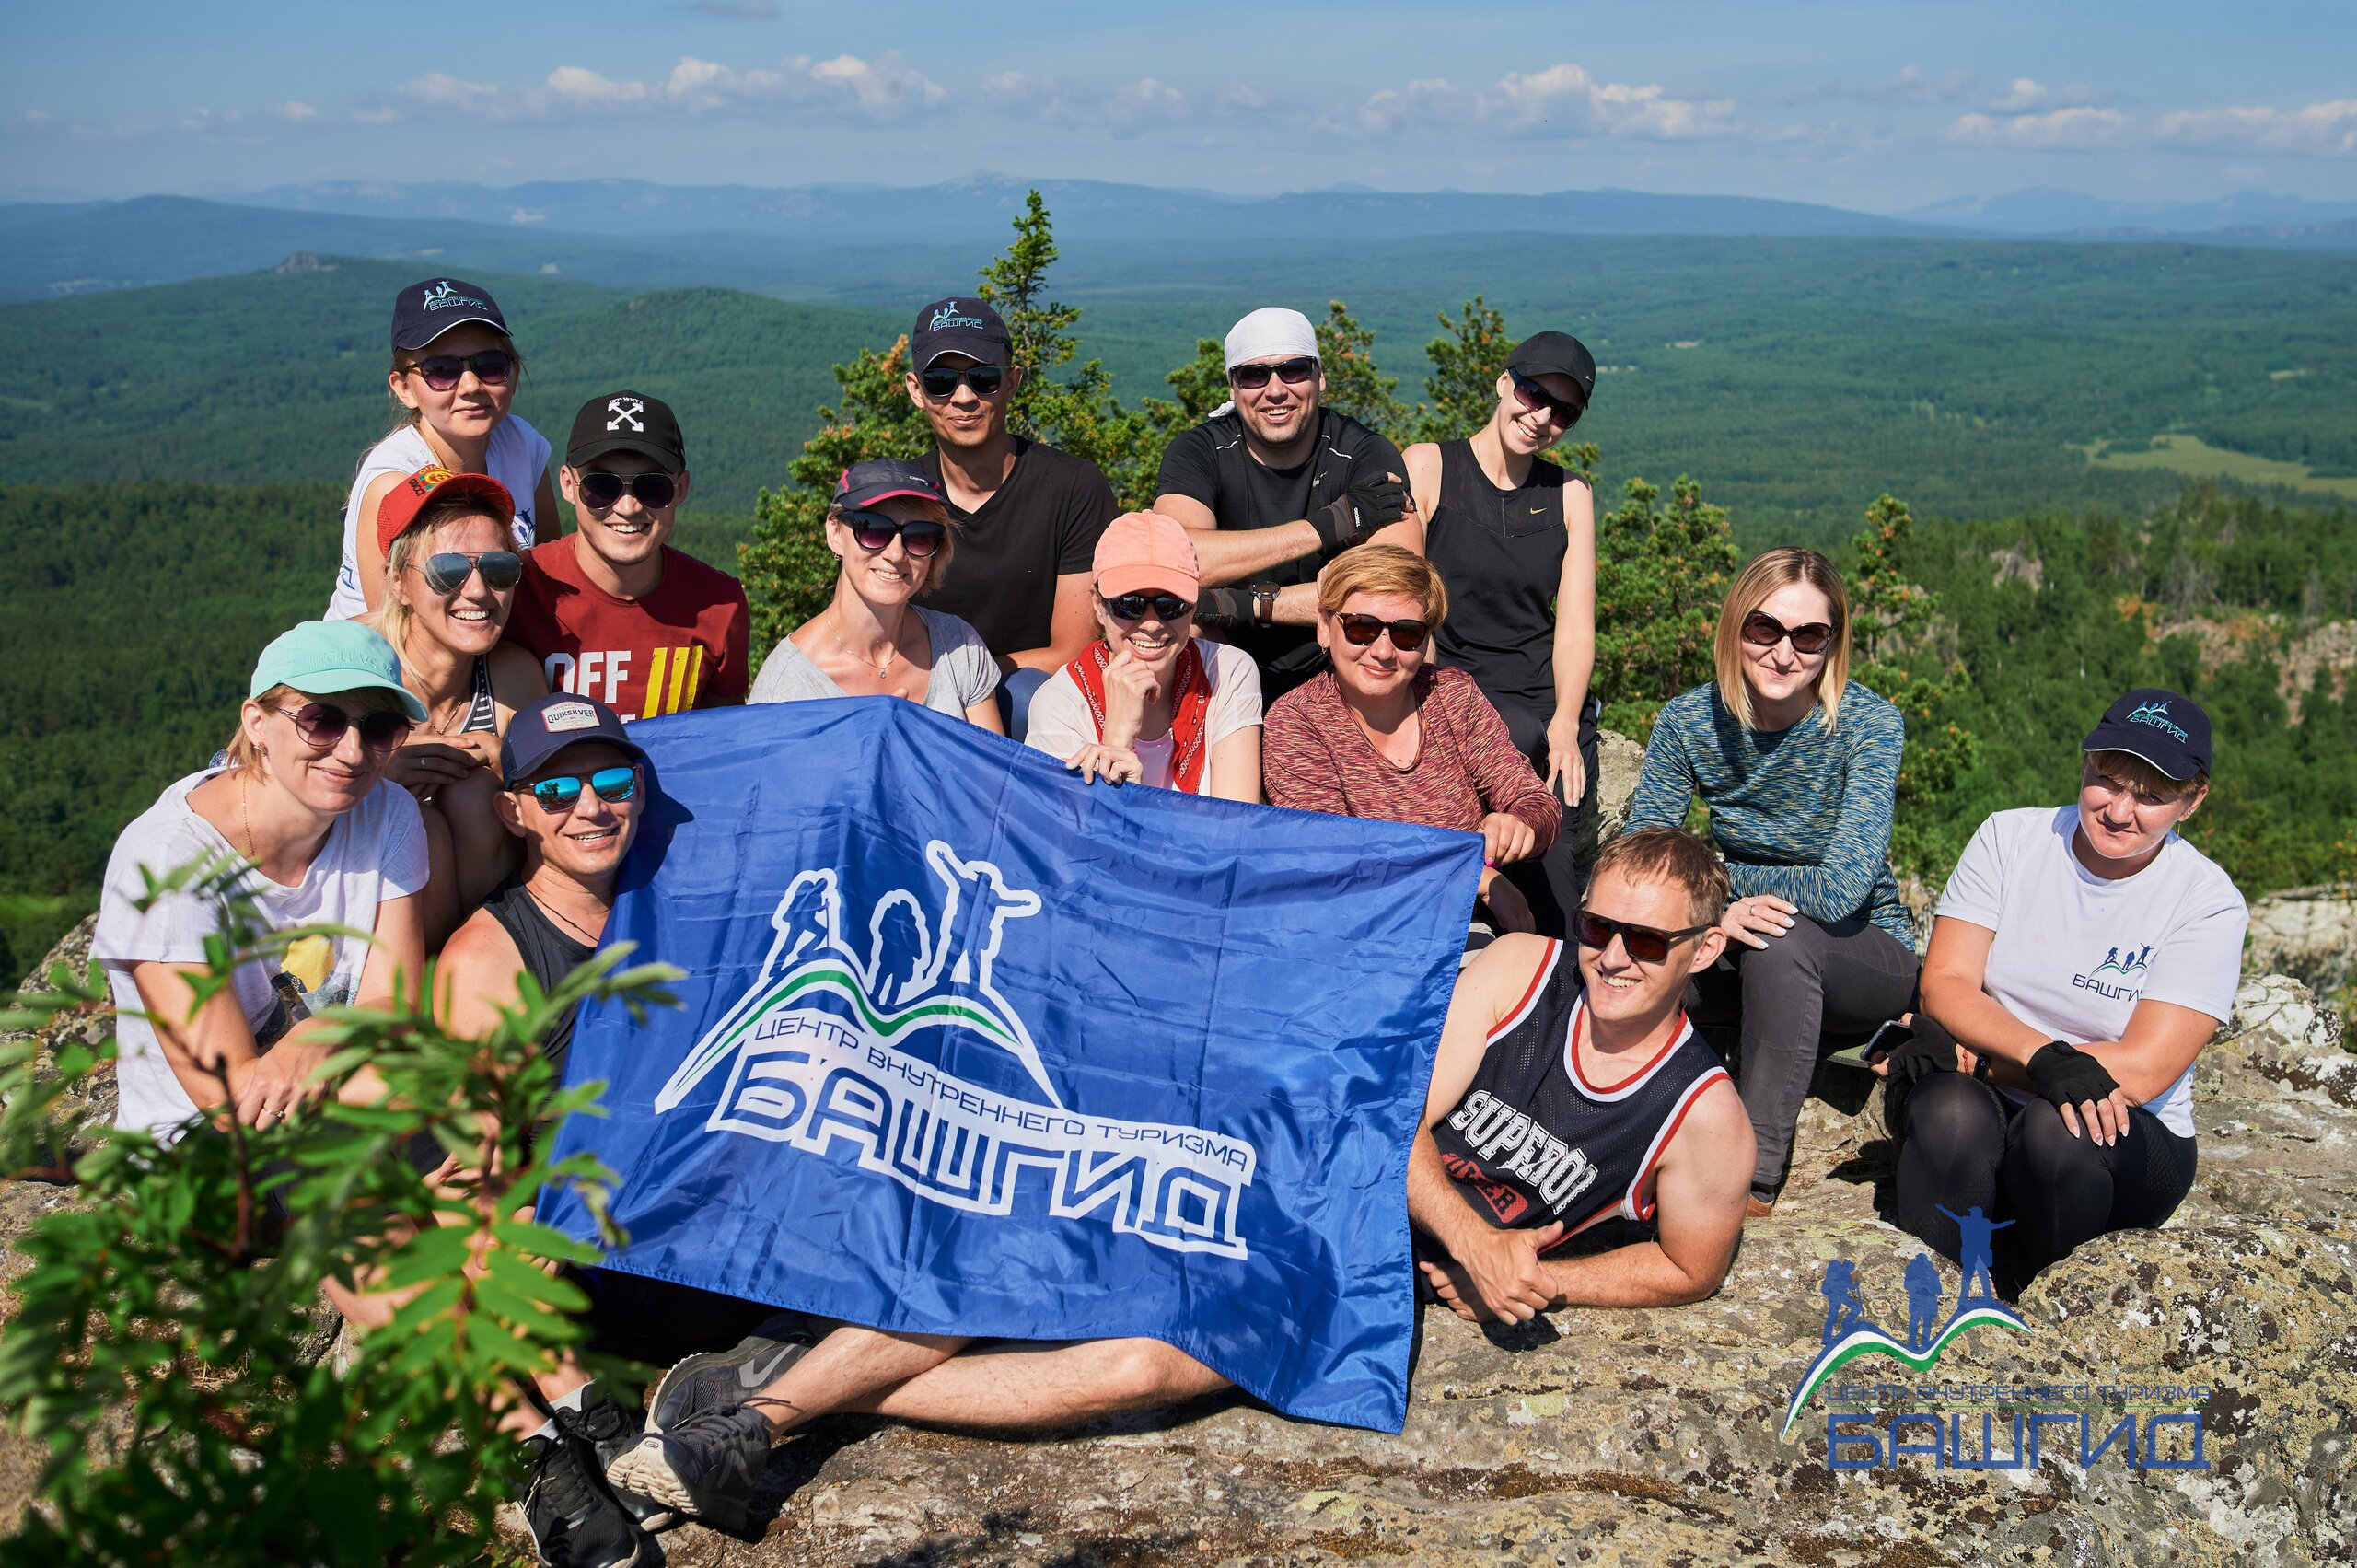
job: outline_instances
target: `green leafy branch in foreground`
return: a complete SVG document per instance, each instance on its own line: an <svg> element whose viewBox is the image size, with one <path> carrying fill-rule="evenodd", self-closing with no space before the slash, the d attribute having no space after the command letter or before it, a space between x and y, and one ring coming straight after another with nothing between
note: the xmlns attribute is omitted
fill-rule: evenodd
<svg viewBox="0 0 2357 1568"><path fill-rule="evenodd" d="M320 1016L333 1051L319 1076L342 1085L366 1065L386 1090L366 1105L328 1099L271 1128L199 1127L168 1146L138 1132L108 1131L73 1165L81 1192L14 1245L31 1265L14 1283L20 1306L0 1336L0 1411L50 1451L35 1505L8 1553L17 1563L293 1562L331 1564L453 1563L478 1560L491 1542L494 1512L518 1479L497 1415L521 1397L517 1381L554 1369L581 1339L582 1294L553 1267L593 1260L598 1251L532 1221L526 1207L544 1185L580 1192L611 1245L610 1174L589 1156L547 1158L563 1117L594 1109L602 1084L566 1088L532 1047L566 1006L606 1001L642 1015L679 972L656 964L623 969L621 947L603 952L546 993L523 976L520 999L482 1040L456 1039L408 999L387 1010L338 1009ZM77 1080L106 1066L115 1046L68 1047L44 1070L37 1039L20 1035L0 1051L0 1168L21 1169L60 1144L55 1109ZM154 890L215 900L232 938L213 945L199 994L225 987L236 967L317 930L265 933L228 868L192 865ZM29 1031L112 1011L98 968L79 976L58 965L52 993L6 998L0 1031ZM359 1338L345 1367L321 1356L326 1282L406 1294L389 1326ZM420 1147L465 1173L435 1186L416 1172ZM275 1237L266 1218L274 1193L292 1215Z"/></svg>

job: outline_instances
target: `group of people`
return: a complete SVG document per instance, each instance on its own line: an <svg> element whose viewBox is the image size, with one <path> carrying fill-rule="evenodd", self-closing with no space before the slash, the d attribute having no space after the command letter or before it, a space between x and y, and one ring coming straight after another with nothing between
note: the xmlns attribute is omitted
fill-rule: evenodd
<svg viewBox="0 0 2357 1568"><path fill-rule="evenodd" d="M1839 573L1813 551L1769 550L1733 584L1717 624L1712 680L1667 701L1651 736L1628 830L1580 864L1573 821L1595 788L1595 522L1589 485L1547 459L1594 393L1594 362L1574 337L1541 331L1506 356L1490 421L1462 440L1406 449L1327 406L1317 335L1296 310L1254 310L1225 339L1230 403L1169 446L1152 507L1124 514L1095 467L1008 428L1024 368L996 312L970 296L928 304L910 334L907 392L935 433L926 458L855 463L840 477L823 527L839 565L830 601L750 668L747 598L736 579L668 544L691 481L684 432L660 399L619 389L580 408L552 488L549 444L510 412L523 360L487 291L438 278L396 300L388 383L401 422L363 458L345 508L343 562L325 619L295 626L262 651L229 744L123 830L108 870L95 946L121 1006L121 1123L167 1139L279 1121L321 1092L366 1096L367 1071L323 1086L325 1007L386 1002L438 954L436 1007L453 1030L487 1029L528 974L545 988L598 950L654 778L628 723L697 707L830 698L900 698L1020 740L1096 786L1154 788L1479 833L1484 849L1478 900L1408 1176L1421 1289L1469 1319L1694 1301L1720 1288L1746 1224L1774 1214L1811 1077L1834 1042L1881 1025L1899 1223L1953 1258L1956 1211L2009 1216L1999 1268L2013 1287L2105 1230L2165 1221L2193 1179L2192 1063L2232 1005L2246 913L2230 878L2176 831L2207 795L2212 734L2192 701L2160 690L2123 695L2086 738L2076 802L1991 816L1947 882L1922 960L1887 859L1905 726L1890 703L1849 679L1850 610ZM534 1464L526 1510L548 1562L629 1564L667 1519L739 1520L770 1446L810 1420L842 1411L1008 1431L1178 1400L1224 1386L1209 1369L1156 1341L995 1345L814 1322L681 1288L592 1273L599 1335L670 1368L640 1414L575 1368L521 1392L512 1415ZM211 993L199 983L224 906L195 889L153 897L152 880L204 857L230 859L270 927L323 926ZM362 1330L390 1317L386 1296L331 1286Z"/></svg>

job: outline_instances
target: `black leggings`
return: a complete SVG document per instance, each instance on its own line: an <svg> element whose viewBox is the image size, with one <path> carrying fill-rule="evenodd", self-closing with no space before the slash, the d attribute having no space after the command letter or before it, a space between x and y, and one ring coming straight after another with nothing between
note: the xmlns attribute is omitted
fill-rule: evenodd
<svg viewBox="0 0 2357 1568"><path fill-rule="evenodd" d="M1986 1083L1950 1071L1886 1090L1889 1126L1900 1144L1896 1191L1898 1223L1945 1256L1957 1258L1958 1226L1944 1209L1960 1214L1976 1205L1991 1217L2011 1222L1993 1235L1997 1282L2009 1295L2084 1242L2113 1230L2157 1226L2173 1213L2191 1187L2197 1165L2197 1140L2175 1134L2142 1107L2132 1108L2125 1133L2110 1147L2069 1132L2055 1107L2040 1098L2017 1108Z"/></svg>

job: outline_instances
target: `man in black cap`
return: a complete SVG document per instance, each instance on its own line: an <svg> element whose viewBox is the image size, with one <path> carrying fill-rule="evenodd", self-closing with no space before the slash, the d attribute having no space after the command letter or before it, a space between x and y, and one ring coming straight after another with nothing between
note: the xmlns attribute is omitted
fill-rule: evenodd
<svg viewBox="0 0 2357 1568"><path fill-rule="evenodd" d="M1260 667L1264 696L1271 702L1317 675L1328 662L1316 639L1318 572L1341 551L1375 539L1422 552L1423 532L1405 487L1401 456L1389 438L1321 404L1324 379L1314 327L1298 310L1269 306L1245 315L1226 335L1225 355L1232 402L1170 443L1161 462L1155 509L1193 530L1205 591L1196 611L1198 625L1249 651Z"/></svg>
<svg viewBox="0 0 2357 1568"><path fill-rule="evenodd" d="M559 477L562 492L575 512L577 532L538 546L528 553L505 634L540 657L551 689L598 699L628 720L743 702L749 684L749 610L738 579L669 547L667 542L691 483L682 435L673 411L658 399L626 390L588 400L576 415Z"/></svg>
<svg viewBox="0 0 2357 1568"><path fill-rule="evenodd" d="M959 616L983 638L1006 679L1001 691L1015 706L1009 731L1018 737L1030 690L1081 652L1098 633L1089 586L1096 540L1120 509L1109 484L1095 464L1010 432L1007 412L1025 369L1013 362L1010 335L996 310L980 298L953 296L923 308L911 336L907 393L933 428L935 447L920 461L938 485L957 528L956 570L921 598L926 608Z"/></svg>
<svg viewBox="0 0 2357 1568"><path fill-rule="evenodd" d="M1506 723L1513 742L1566 806L1566 820L1545 855L1507 867L1507 878L1527 907L1530 930L1559 939L1581 901L1583 878L1571 815L1582 806L1596 772L1598 706L1588 687L1595 654L1595 506L1589 483L1542 456L1569 435L1594 390L1595 363L1583 344L1566 333L1544 331L1515 346L1495 381L1495 402L1488 422L1463 440L1412 445L1402 454L1417 511L1426 520L1425 552L1448 589L1448 615L1432 639L1438 663L1466 670Z"/></svg>

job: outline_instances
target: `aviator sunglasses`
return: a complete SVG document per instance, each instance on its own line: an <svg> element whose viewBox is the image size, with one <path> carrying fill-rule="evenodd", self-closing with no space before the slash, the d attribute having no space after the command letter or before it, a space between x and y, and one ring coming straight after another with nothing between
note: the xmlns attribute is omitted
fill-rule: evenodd
<svg viewBox="0 0 2357 1568"><path fill-rule="evenodd" d="M577 476L576 492L584 503L595 510L605 511L616 505L626 492L649 511L658 511L672 505L677 494L677 482L671 475L657 471L648 471L628 476L596 470Z"/></svg>
<svg viewBox="0 0 2357 1568"><path fill-rule="evenodd" d="M1630 958L1647 965L1664 962L1674 945L1712 929L1708 923L1672 932L1621 922L1581 909L1574 917L1577 940L1582 947L1604 950L1617 934L1620 938Z"/></svg>
<svg viewBox="0 0 2357 1568"><path fill-rule="evenodd" d="M417 360L411 367L435 390L449 390L457 386L466 372L471 370L481 383L487 386L504 385L510 379L516 365L514 355L504 350L485 350L470 356L441 354Z"/></svg>
<svg viewBox="0 0 2357 1568"><path fill-rule="evenodd" d="M1413 651L1422 646L1430 630L1425 621L1410 619L1387 621L1377 617L1361 613L1341 613L1336 619L1344 636L1353 646L1369 646L1387 630L1395 649L1403 652Z"/></svg>
<svg viewBox="0 0 2357 1568"><path fill-rule="evenodd" d="M1315 358L1296 357L1272 365L1248 364L1236 366L1227 371L1228 380L1233 387L1242 389L1258 389L1267 386L1272 375L1288 385L1302 385L1312 379L1318 368L1318 363Z"/></svg>
<svg viewBox="0 0 2357 1568"><path fill-rule="evenodd" d="M926 396L933 401L943 401L954 396L961 381L979 397L989 398L999 392L1004 382L1004 367L989 365L976 365L961 367L927 368L919 373L920 384Z"/></svg>
<svg viewBox="0 0 2357 1568"><path fill-rule="evenodd" d="M1116 618L1124 621L1135 621L1144 618L1149 609L1164 622L1173 621L1191 611L1193 606L1190 601L1168 592L1146 593L1121 594L1105 601L1108 611Z"/></svg>
<svg viewBox="0 0 2357 1568"><path fill-rule="evenodd" d="M912 558L928 558L938 552L947 530L940 523L920 520L904 522L877 512L857 511L842 513L842 521L852 529L854 539L862 549L875 554L887 549L896 534L901 539L905 553Z"/></svg>
<svg viewBox="0 0 2357 1568"><path fill-rule="evenodd" d="M1567 426L1576 423L1584 412L1585 403L1554 397L1538 382L1510 367L1508 373L1515 398L1525 408L1535 412L1544 408L1553 420Z"/></svg>
<svg viewBox="0 0 2357 1568"><path fill-rule="evenodd" d="M418 567L427 587L436 594L448 595L463 587L471 575L479 571L486 587L496 593L514 588L520 579L521 564L519 556L512 551L501 550L480 552L437 552L428 556Z"/></svg>
<svg viewBox="0 0 2357 1568"><path fill-rule="evenodd" d="M1764 649L1772 647L1788 637L1795 653L1813 656L1823 651L1833 637L1833 628L1823 622L1812 622L1789 628L1763 611L1754 610L1746 616L1740 628L1743 641Z"/></svg>
<svg viewBox="0 0 2357 1568"><path fill-rule="evenodd" d="M342 708L331 703L311 702L299 708L277 707L275 711L290 718L306 745L319 752L334 751L355 721ZM372 710L356 720L363 750L373 756L385 756L406 741L412 724L402 713L390 710Z"/></svg>
<svg viewBox="0 0 2357 1568"><path fill-rule="evenodd" d="M636 768L629 764L600 770L591 775L555 775L519 787L518 793L528 793L544 810L557 815L572 810L581 797L585 786L601 800L612 805L626 802L635 796L640 782Z"/></svg>

